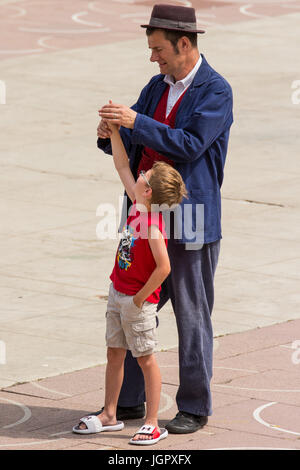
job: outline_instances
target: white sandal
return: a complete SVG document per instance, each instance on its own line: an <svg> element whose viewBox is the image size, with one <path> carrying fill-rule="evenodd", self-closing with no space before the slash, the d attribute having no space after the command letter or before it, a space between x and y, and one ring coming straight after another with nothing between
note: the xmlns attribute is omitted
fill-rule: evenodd
<svg viewBox="0 0 300 470"><path fill-rule="evenodd" d="M79 420L79 424L78 425L73 427L73 431L74 433L83 434L88 434L104 432L109 431L118 431L123 429L125 424L121 421L117 421L117 424L113 425L105 425L103 426L100 420L97 416L93 415L89 415L84 417ZM80 429L80 423L84 423L86 425L86 429Z"/></svg>
<svg viewBox="0 0 300 470"><path fill-rule="evenodd" d="M152 438L150 439L145 439L133 440L133 438L129 441L130 444L143 445L151 445L156 443L160 440L165 438L168 436L168 432L166 429L162 428L161 427L160 432L157 427L148 425L143 425L134 435L133 437L140 434L145 435L152 436Z"/></svg>

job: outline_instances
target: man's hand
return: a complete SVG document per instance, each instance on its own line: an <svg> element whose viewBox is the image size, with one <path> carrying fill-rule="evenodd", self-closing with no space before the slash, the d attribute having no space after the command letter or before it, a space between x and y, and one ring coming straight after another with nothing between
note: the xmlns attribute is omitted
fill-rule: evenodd
<svg viewBox="0 0 300 470"><path fill-rule="evenodd" d="M99 111L99 116L103 119L110 121L114 124L128 128L133 129L137 113L130 108L126 106L110 102L110 103L102 107Z"/></svg>

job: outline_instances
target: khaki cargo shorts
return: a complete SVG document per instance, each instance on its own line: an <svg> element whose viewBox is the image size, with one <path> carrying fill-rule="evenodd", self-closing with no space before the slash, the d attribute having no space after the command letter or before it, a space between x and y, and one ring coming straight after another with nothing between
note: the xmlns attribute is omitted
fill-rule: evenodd
<svg viewBox="0 0 300 470"><path fill-rule="evenodd" d="M115 290L111 283L109 293L106 316L106 343L107 347L129 349L134 357L138 357L148 355L153 353L157 344L156 333L156 318L157 304L155 304L145 301L141 309L133 303L133 297L119 292Z"/></svg>

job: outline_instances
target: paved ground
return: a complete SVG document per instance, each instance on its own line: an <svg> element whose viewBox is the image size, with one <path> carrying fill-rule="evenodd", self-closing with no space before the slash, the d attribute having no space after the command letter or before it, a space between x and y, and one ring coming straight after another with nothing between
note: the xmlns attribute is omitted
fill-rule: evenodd
<svg viewBox="0 0 300 470"><path fill-rule="evenodd" d="M119 200L122 190L111 161L96 149L97 108L111 98L128 105L135 101L138 91L157 70L150 62L143 30L138 26L149 17L154 1L20 1L0 0L1 69L0 73L1 161L0 209L2 224L0 235L1 262L0 269L1 312L0 323L0 449L128 449L127 439L141 422L130 422L119 435L75 436L69 431L80 415L99 408L103 401L103 376L105 360L104 319L109 273L118 240L97 240L96 226L103 218L103 204L113 204L115 211L109 222L117 225ZM299 448L300 337L299 284L299 140L300 107L299 84L299 34L300 2L193 1L199 22L207 31L200 39L200 48L210 63L231 82L235 97L235 123L233 127L223 188L223 236L221 257L216 276L216 298L214 314L215 354L213 389L214 413L204 430L182 438L171 436L156 447L162 449L266 448ZM176 413L174 401L178 376L176 361L177 334L171 307L167 304L160 316L158 357L162 368L164 382L160 416L162 425Z"/></svg>
<svg viewBox="0 0 300 470"><path fill-rule="evenodd" d="M299 332L300 319L251 331L223 336L215 340L215 359L213 385L214 412L206 427L195 433L181 436L170 435L155 446L155 450L186 450L237 448L242 449L300 449L299 430L300 382L299 370L300 358L300 350L294 349L295 330ZM104 398L104 378L105 366L101 365L3 389L0 394L1 419L5 424L0 430L0 449L15 449L116 450L137 449L128 443L129 439L142 424L142 420L127 421L123 431L85 436L79 436L70 431L79 418L98 409ZM159 420L162 427L176 413L175 396L178 383L177 348L157 353L162 373L163 383Z"/></svg>

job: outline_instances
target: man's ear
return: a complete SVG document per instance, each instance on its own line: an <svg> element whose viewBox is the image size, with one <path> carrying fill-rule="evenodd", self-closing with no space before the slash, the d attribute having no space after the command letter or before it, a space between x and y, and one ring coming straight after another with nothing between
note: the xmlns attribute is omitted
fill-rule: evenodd
<svg viewBox="0 0 300 470"><path fill-rule="evenodd" d="M180 44L180 50L183 51L188 51L190 48L190 42L188 38L186 36L182 36L179 40ZM177 44L178 46L178 43Z"/></svg>

